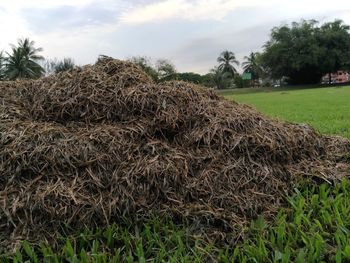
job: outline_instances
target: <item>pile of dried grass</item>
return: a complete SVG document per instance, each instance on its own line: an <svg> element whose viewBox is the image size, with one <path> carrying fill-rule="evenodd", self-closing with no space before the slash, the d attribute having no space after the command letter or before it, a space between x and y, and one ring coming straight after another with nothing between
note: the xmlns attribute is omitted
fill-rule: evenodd
<svg viewBox="0 0 350 263"><path fill-rule="evenodd" d="M0 243L2 247L11 246L24 239L36 240L44 238L51 241L61 226L68 224L73 227L106 225L124 216L141 218L161 214L184 217L201 227L206 226L209 233L234 233L238 226L244 226L259 214L269 218L283 205L285 193L290 192L295 182L306 176L316 177L331 181L341 175L339 163L349 153L350 143L345 140L323 137L307 126L288 124L266 118L248 106L225 100L212 92L193 85L181 82L170 82L157 85L135 65L109 58L102 58L94 65L34 81L6 82L1 85L0 96Z"/></svg>

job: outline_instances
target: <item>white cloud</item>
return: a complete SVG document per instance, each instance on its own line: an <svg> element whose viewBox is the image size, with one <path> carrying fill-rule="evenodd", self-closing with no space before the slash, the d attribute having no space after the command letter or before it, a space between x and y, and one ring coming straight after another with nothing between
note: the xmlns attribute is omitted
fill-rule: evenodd
<svg viewBox="0 0 350 263"><path fill-rule="evenodd" d="M9 46L7 45L10 43L15 43L18 38L22 36L28 36L31 34L30 33L27 29L25 22L19 17L15 14L0 12L0 32L2 32L3 36L0 40L0 48L2 49Z"/></svg>
<svg viewBox="0 0 350 263"><path fill-rule="evenodd" d="M6 0L0 0L0 8L6 9L8 11L13 11L15 12L21 9L30 8L38 8L42 9L49 8L53 8L61 6L73 6L77 7L87 5L93 2L93 0L61 0L57 1L53 0L14 0L10 1Z"/></svg>
<svg viewBox="0 0 350 263"><path fill-rule="evenodd" d="M350 25L350 0L332 0L332 3L316 0L167 0L35 0L0 0L0 31L4 34L0 40L0 49L9 49L9 43L16 43L18 38L28 37L36 41L36 45L44 48L44 56L60 58L66 56L74 58L78 64L90 63L94 61L98 54L105 54L121 58L136 55L147 55L155 58L160 57L171 58L180 70L196 71L204 73L215 64L216 56L224 49L229 49L235 52L239 59L253 50L258 50L267 38L270 28L284 22L298 21L302 18L308 19L315 18L323 22L340 18ZM105 23L92 23L84 18L92 19L108 15L102 11L95 16L88 12L95 7L102 7L111 11L109 20ZM77 21L73 11L69 14L59 11L70 7L78 13L84 16L83 22L74 24L64 23L54 26L59 16L64 22L70 19ZM29 11L34 17L43 18L35 21L26 15ZM257 31L252 29L261 25L261 29ZM38 27L43 30L34 30ZM216 40L210 43L210 39Z"/></svg>
<svg viewBox="0 0 350 263"><path fill-rule="evenodd" d="M48 34L35 36L36 43L44 48L43 56L49 58L57 58L70 57L74 59L76 63L82 65L92 63L97 59L98 55L102 54L117 57L121 57L118 45L116 45L111 36L115 33L115 28L112 26L104 26L103 28L96 26L91 26L83 28L71 29L69 33L65 32L62 30L49 33Z"/></svg>
<svg viewBox="0 0 350 263"><path fill-rule="evenodd" d="M326 10L337 10L349 8L350 4L347 0L333 0L331 4L327 1L311 0L296 0L292 1L288 0L214 0L164 0L162 1L142 6L137 6L124 12L121 17L121 21L128 24L137 24L161 21L171 19L200 20L222 20L233 11L243 7L251 7L255 8L262 7L269 7L273 9L277 6L284 7L284 11L291 15L295 12L302 14L323 12Z"/></svg>
<svg viewBox="0 0 350 263"><path fill-rule="evenodd" d="M16 44L19 38L28 37L36 42L37 46L44 47L44 55L52 57L56 56L61 57L65 55L75 57L75 53L79 54L78 60L85 62L91 61L92 56L87 56L78 46L82 43L88 43L89 52L96 49L101 49L101 45L97 40L96 36L102 37L106 34L110 34L111 31L116 29L116 25L108 25L104 26L96 25L97 26L83 25L76 29L58 28L50 32L44 32L39 34L32 30L33 21L26 19L23 12L29 12L32 10L38 10L42 12L46 12L46 10L54 10L63 7L68 7L81 9L87 6L97 4L100 6L107 6L114 9L121 3L117 0L87 0L61 0L57 1L51 0L0 0L0 31L4 34L0 41L0 50L8 51L10 48L9 43ZM48 25L54 21L47 20ZM99 50L94 51L98 54Z"/></svg>
<svg viewBox="0 0 350 263"><path fill-rule="evenodd" d="M254 0L239 1L235 0L195 0L191 1L181 0L166 0L161 2L151 4L135 8L132 10L124 13L121 18L121 21L125 23L136 24L155 21L158 21L177 18L191 20L197 20L206 19L221 20L233 10L241 6L255 4L259 4L260 1Z"/></svg>
<svg viewBox="0 0 350 263"><path fill-rule="evenodd" d="M33 33L29 28L28 23L21 14L21 10L28 8L38 8L42 9L49 8L54 8L66 5L66 6L70 6L81 7L87 5L94 0L62 0L58 1L50 0L14 0L10 1L6 0L0 0L0 33L1 31L3 36L0 40L0 47L3 48L8 49L8 43L16 43L18 38L25 37L36 37Z"/></svg>

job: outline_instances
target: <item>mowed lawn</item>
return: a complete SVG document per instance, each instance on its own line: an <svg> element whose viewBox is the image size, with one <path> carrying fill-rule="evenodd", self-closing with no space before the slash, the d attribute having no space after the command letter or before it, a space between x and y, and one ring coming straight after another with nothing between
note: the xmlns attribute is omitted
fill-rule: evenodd
<svg viewBox="0 0 350 263"><path fill-rule="evenodd" d="M270 116L284 120L299 123L305 123L312 126L322 133L329 134L336 134L350 138L350 86L345 86L341 87L316 88L302 89L294 89L289 88L284 90L280 88L276 91L266 90L267 91L251 90L247 89L226 91L222 93L226 98L231 99L254 106L260 111Z"/></svg>

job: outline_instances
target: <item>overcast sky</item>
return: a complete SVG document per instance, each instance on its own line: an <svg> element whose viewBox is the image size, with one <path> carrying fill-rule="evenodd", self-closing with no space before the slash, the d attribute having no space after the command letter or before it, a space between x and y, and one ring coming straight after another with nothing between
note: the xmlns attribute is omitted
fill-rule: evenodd
<svg viewBox="0 0 350 263"><path fill-rule="evenodd" d="M130 0L10 0L0 0L0 27L1 31L0 44L1 49L7 50L10 43L16 43L18 38L29 37L35 41L37 45L44 48L43 56L51 58L71 57L80 65L95 62L98 55L103 54L123 59L138 55L147 56L155 59L160 58L168 58L174 63L179 71L189 71L205 73L216 64L216 59L220 52L227 49L234 52L240 61L252 51L259 51L268 38L272 27L302 19L315 19L323 23L337 19L342 19L345 23L350 24L350 0L334 0L330 1L318 0Z"/></svg>

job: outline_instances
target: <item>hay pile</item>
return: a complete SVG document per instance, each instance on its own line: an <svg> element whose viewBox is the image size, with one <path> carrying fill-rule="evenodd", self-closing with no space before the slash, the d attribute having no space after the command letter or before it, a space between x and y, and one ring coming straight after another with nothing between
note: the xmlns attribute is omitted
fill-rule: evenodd
<svg viewBox="0 0 350 263"><path fill-rule="evenodd" d="M166 214L176 217L184 217L213 233L232 233L261 213L269 219L283 203L285 194L291 191L295 182L310 175L330 182L344 174L344 166L339 162L345 162L350 148L350 142L337 138L325 138L307 126L282 123L263 116L250 107L225 100L214 93L197 86L181 82L156 84L135 65L110 58L102 58L94 65L33 81L5 82L1 84L0 99L0 247L11 247L23 239L51 241L57 231L65 224L75 227L88 226L102 226L117 221L123 216L142 218L149 216Z"/></svg>

